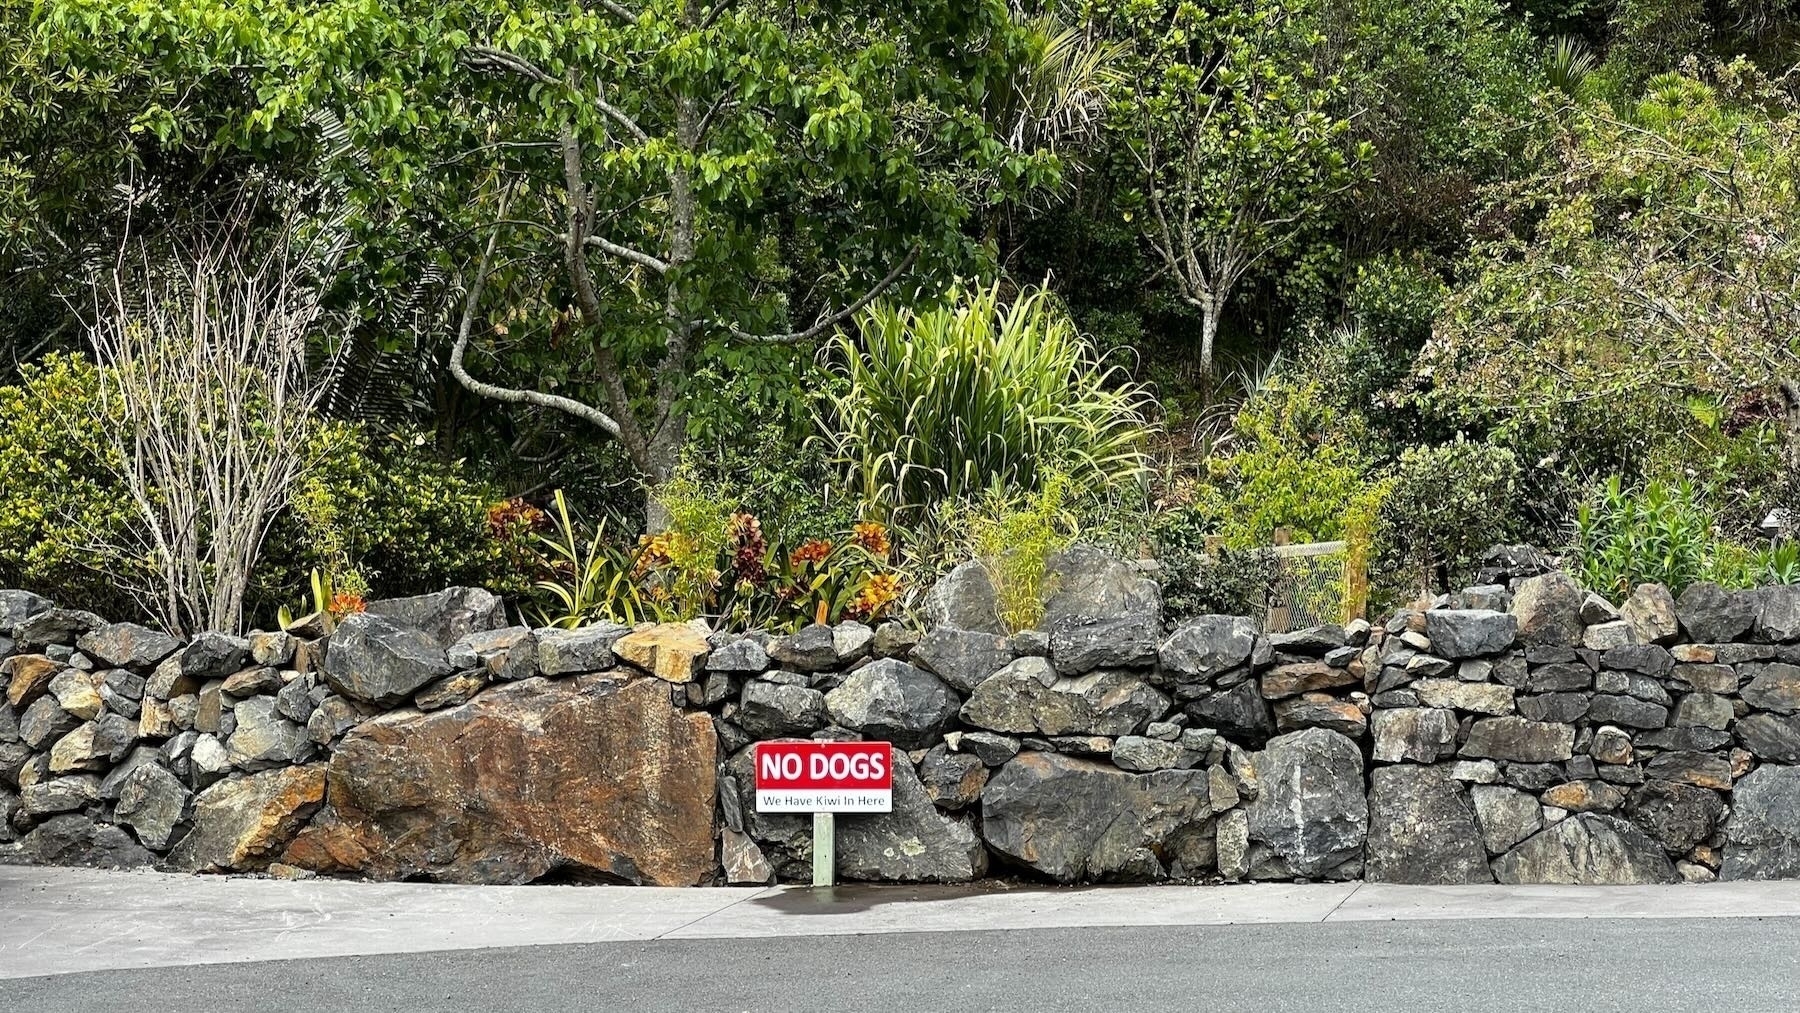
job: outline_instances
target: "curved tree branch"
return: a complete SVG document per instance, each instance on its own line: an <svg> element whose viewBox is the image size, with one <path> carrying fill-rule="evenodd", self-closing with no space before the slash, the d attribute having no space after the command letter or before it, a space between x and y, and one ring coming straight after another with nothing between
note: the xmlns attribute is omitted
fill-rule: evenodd
<svg viewBox="0 0 1800 1013"><path fill-rule="evenodd" d="M771 343L795 343L811 340L824 334L849 318L872 302L895 283L916 261L921 251L915 246L902 261L887 275L852 303L803 330L773 335L758 335L743 331L734 325L727 325L728 332L738 339Z"/></svg>

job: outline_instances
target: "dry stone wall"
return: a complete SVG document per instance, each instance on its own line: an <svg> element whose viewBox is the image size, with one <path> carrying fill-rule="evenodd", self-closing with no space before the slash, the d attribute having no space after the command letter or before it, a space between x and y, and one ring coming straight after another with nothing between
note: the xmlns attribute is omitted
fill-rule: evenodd
<svg viewBox="0 0 1800 1013"><path fill-rule="evenodd" d="M810 875L811 820L755 813L751 761L756 741L785 738L888 740L896 750L893 812L839 819L839 875L847 880L955 882L996 875L1065 882L1341 879L1412 883L1626 883L1800 877L1800 589L1636 588L1617 608L1522 549L1496 555L1482 586L1385 619L1269 636L1251 618L1209 615L1166 625L1156 584L1133 566L1079 545L1054 560L1044 628L1010 633L997 620L993 589L979 565L958 567L927 597L923 635L899 624L812 626L789 636L717 634L698 624L536 630L510 624L499 599L473 588L375 604L335 627L183 640L0 591L0 768L0 861L485 883L592 881L675 885L764 883Z"/></svg>

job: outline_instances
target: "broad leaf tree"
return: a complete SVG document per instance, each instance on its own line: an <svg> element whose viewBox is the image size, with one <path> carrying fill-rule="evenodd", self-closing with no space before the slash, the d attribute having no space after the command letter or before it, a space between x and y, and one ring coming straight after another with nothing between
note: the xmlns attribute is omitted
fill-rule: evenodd
<svg viewBox="0 0 1800 1013"><path fill-rule="evenodd" d="M687 437L692 378L703 365L756 370L835 330L877 295L934 286L979 256L968 223L983 207L1056 180L1055 155L1009 147L982 110L989 90L1003 86L1027 49L1000 0L929 0L913 3L620 0L524 5L495 0L123 3L63 0L48 16L79 31L111 31L205 71L232 66L253 80L258 103L244 123L250 133L318 135L336 154L323 165L359 239L361 277L396 292L438 270L455 282L449 368L463 385L492 400L564 412L615 438L651 488L674 473Z"/></svg>

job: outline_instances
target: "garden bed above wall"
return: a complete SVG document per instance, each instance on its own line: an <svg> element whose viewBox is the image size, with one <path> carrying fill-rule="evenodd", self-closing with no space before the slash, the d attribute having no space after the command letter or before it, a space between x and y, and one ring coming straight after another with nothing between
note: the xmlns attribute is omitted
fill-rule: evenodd
<svg viewBox="0 0 1800 1013"><path fill-rule="evenodd" d="M1132 566L1080 545L1059 556L1041 630L1009 631L998 623L993 586L977 564L957 568L928 596L923 634L896 623L807 627L790 636L714 633L699 623L534 630L509 624L499 598L471 588L379 603L324 629L180 640L11 591L0 601L0 861L485 883L597 881L675 885L766 882L810 874L811 821L755 812L749 765L755 741L779 738L870 738L895 745L893 812L840 819L839 876L860 881L959 881L997 874L1063 882L1354 878L1398 882L1633 882L1800 876L1800 587L1729 592L1698 584L1679 598L1646 584L1616 608L1524 552L1491 568L1493 583L1387 619L1268 636L1249 618L1211 615L1165 626L1158 587Z"/></svg>

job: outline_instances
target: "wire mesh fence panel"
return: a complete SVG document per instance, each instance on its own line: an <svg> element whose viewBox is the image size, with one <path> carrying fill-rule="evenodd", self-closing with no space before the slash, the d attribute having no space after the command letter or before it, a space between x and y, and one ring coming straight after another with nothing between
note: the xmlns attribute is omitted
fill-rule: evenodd
<svg viewBox="0 0 1800 1013"><path fill-rule="evenodd" d="M1272 546L1279 565L1278 576L1270 594L1269 605L1263 616L1264 629L1271 634L1345 622L1348 548L1344 541Z"/></svg>

